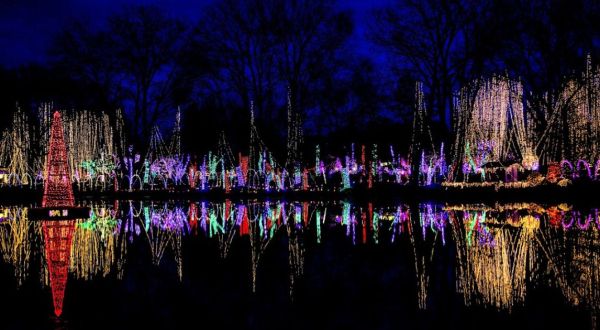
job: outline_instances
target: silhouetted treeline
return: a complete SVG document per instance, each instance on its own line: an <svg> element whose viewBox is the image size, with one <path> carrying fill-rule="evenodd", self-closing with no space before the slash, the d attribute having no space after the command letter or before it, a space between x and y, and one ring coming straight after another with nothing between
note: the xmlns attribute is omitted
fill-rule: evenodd
<svg viewBox="0 0 600 330"><path fill-rule="evenodd" d="M577 74L584 68L587 53L597 60L600 53L600 2L592 0L498 0L471 1L465 0L403 0L397 2L397 6L380 10L376 13L371 36L375 42L390 51L394 58L393 67L399 72L409 72L424 83L428 107L436 120L444 124L446 135L451 125L451 111L456 91L480 76L505 73L522 81L527 91L539 98L528 103L528 111L547 112L551 106L541 99L547 93L561 93L560 89L566 81L565 77Z"/></svg>
<svg viewBox="0 0 600 330"><path fill-rule="evenodd" d="M384 142L408 146L416 80L423 81L426 102L436 140L451 135L453 98L460 87L483 75L506 74L522 81L529 96L528 111L544 113L555 106L543 93L559 93L565 78L581 70L589 53L596 60L600 52L600 3L592 0L486 0L477 2L464 0L400 0L369 15L368 44L355 45L355 14L343 10L332 0L286 1L226 0L214 2L201 14L195 23L168 16L159 7L139 6L119 8L105 23L95 27L81 21L67 22L49 50L49 61L43 66L27 66L0 72L3 94L1 98L4 119L17 105L33 111L39 102L53 101L57 107L111 110L125 108L131 141L144 149L151 127L157 124L167 133L178 106L183 112L183 142L189 151L202 151L215 145L219 131L224 131L234 145L244 149L248 143L250 106L253 102L255 121L263 138L276 150L284 149L289 92L293 109L301 115L307 142L324 141L332 145L353 142ZM382 52L386 58L363 56L365 47L374 54ZM539 127L545 126L541 114Z"/></svg>

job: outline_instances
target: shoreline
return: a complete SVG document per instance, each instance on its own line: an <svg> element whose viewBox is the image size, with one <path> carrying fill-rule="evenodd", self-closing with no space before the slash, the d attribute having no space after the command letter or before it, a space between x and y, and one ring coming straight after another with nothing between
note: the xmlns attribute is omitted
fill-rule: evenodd
<svg viewBox="0 0 600 330"><path fill-rule="evenodd" d="M146 191L121 191L117 192L83 191L75 190L75 195L77 200L207 200L236 200L271 199L308 201L329 200L382 201L408 201L471 202L508 202L512 201L551 202L572 202L581 203L600 202L600 182L591 182L577 182L566 187L562 187L555 185L542 185L519 188L506 188L498 189L494 186L478 187L445 187L441 185L426 186L428 187L388 184L377 184L372 189L360 188L354 188L342 191L297 191L269 192L231 191L227 193L221 190L200 191L178 190L166 191L162 190ZM0 188L0 203L41 201L43 189L14 188Z"/></svg>

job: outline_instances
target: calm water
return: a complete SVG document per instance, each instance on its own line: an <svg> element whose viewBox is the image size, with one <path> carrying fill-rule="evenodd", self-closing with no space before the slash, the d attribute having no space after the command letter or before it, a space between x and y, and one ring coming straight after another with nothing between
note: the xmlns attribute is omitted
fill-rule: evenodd
<svg viewBox="0 0 600 330"><path fill-rule="evenodd" d="M350 329L447 328L473 329L506 328L546 329L561 326L586 329L595 328L600 310L600 215L598 209L565 204L547 205L524 203L489 205L396 204L380 205L376 203L252 201L244 202L87 202L94 212L91 219L65 223L72 236L69 253L62 254L68 271L61 318L54 317L53 299L63 299L58 286L56 262L49 270L47 247L57 245L49 241L47 223L28 221L25 216L28 205L0 206L0 280L2 329L74 329L189 328L280 328L303 329L317 328Z"/></svg>

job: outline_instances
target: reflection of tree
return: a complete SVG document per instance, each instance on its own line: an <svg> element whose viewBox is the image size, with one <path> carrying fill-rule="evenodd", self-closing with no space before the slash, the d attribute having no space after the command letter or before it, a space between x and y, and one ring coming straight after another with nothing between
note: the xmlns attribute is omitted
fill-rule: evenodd
<svg viewBox="0 0 600 330"><path fill-rule="evenodd" d="M496 217L484 212L475 212L465 211L461 212L449 211L449 215L452 220L452 229L456 243L457 259L457 288L463 294L466 305L477 304L491 305L497 308L510 310L514 305L522 303L525 297L527 281L532 272L532 266L536 264L535 235L540 222L530 215L522 216L515 214L515 218L506 221L514 226L500 225Z"/></svg>
<svg viewBox="0 0 600 330"><path fill-rule="evenodd" d="M105 208L92 207L92 215L89 220L77 222L75 231L73 237L73 246L71 254L71 261L70 270L77 278L86 279L91 279L96 275L107 276L112 271L116 269L119 277L122 270L120 259L124 257L126 245L124 241L125 237L115 232L117 222Z"/></svg>
<svg viewBox="0 0 600 330"><path fill-rule="evenodd" d="M293 292L295 283L298 278L303 275L304 271L304 249L302 241L302 229L295 226L294 224L289 223L287 224L288 244L288 257L290 277L289 288L290 297L293 297Z"/></svg>
<svg viewBox="0 0 600 330"><path fill-rule="evenodd" d="M0 252L4 261L12 265L14 269L17 285L22 285L29 275L30 260L32 252L36 250L36 239L41 236L41 227L38 222L31 222L27 220L27 208L12 207L8 209L8 216L6 221L0 223Z"/></svg>
<svg viewBox="0 0 600 330"><path fill-rule="evenodd" d="M169 209L165 203L163 209L152 209L150 214L144 214L147 218L144 224L144 232L148 241L151 253L153 265L158 266L167 248L173 242L174 253L178 263L179 274L181 270L181 235L188 230L187 218L186 214L180 207L176 207Z"/></svg>
<svg viewBox="0 0 600 330"><path fill-rule="evenodd" d="M152 257L152 263L158 266L171 239L172 233L168 231L153 227L150 227L148 231L145 231L147 235Z"/></svg>
<svg viewBox="0 0 600 330"><path fill-rule="evenodd" d="M220 255L223 259L227 258L232 243L236 233L236 228L235 223L236 215L229 199L223 205L220 213L221 213L223 221L222 224L222 234L218 235L219 246L220 250Z"/></svg>
<svg viewBox="0 0 600 330"><path fill-rule="evenodd" d="M585 229L578 229L569 230L558 227L545 227L539 235L539 246L548 259L548 270L553 276L555 283L560 289L567 300L573 305L591 309L594 324L596 317L600 311L600 232L592 225Z"/></svg>
<svg viewBox="0 0 600 330"><path fill-rule="evenodd" d="M182 281L183 277L183 269L182 248L182 236L181 232L178 232L174 235L173 240L173 248L175 260L176 261L177 271L179 281Z"/></svg>
<svg viewBox="0 0 600 330"><path fill-rule="evenodd" d="M411 216L407 224L408 233L413 250L415 265L415 269L417 280L417 291L418 307L424 310L427 306L427 293L429 281L429 277L428 270L433 254L435 242L430 245L426 238L425 224L423 223L419 207L413 207L411 210ZM415 225L414 221L420 221L416 228L423 227L423 235L418 235L413 229Z"/></svg>
<svg viewBox="0 0 600 330"><path fill-rule="evenodd" d="M272 236L266 234L266 226L267 222L265 216L265 209L268 209L268 205L264 206L259 204L254 204L253 207L249 207L247 210L250 219L252 219L249 224L249 231L248 231L250 242L252 265L252 291L255 292L256 288L257 272L260 259L267 247L271 241Z"/></svg>

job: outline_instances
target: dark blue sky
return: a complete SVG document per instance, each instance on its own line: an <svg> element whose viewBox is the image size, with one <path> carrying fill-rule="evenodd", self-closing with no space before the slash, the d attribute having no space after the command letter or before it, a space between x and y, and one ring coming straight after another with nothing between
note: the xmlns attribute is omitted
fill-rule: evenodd
<svg viewBox="0 0 600 330"><path fill-rule="evenodd" d="M170 14L192 22L196 21L205 6L217 0L70 0L0 0L0 65L7 67L12 67L33 62L43 63L46 58L46 51L53 37L61 28L63 24L75 18L80 19L94 25L100 25L110 13L117 10L124 4L149 4L158 5ZM360 53L374 56L378 56L364 36L370 11L389 4L394 0L338 0L338 7L352 11L355 19L356 31L352 41L356 45L355 49Z"/></svg>

